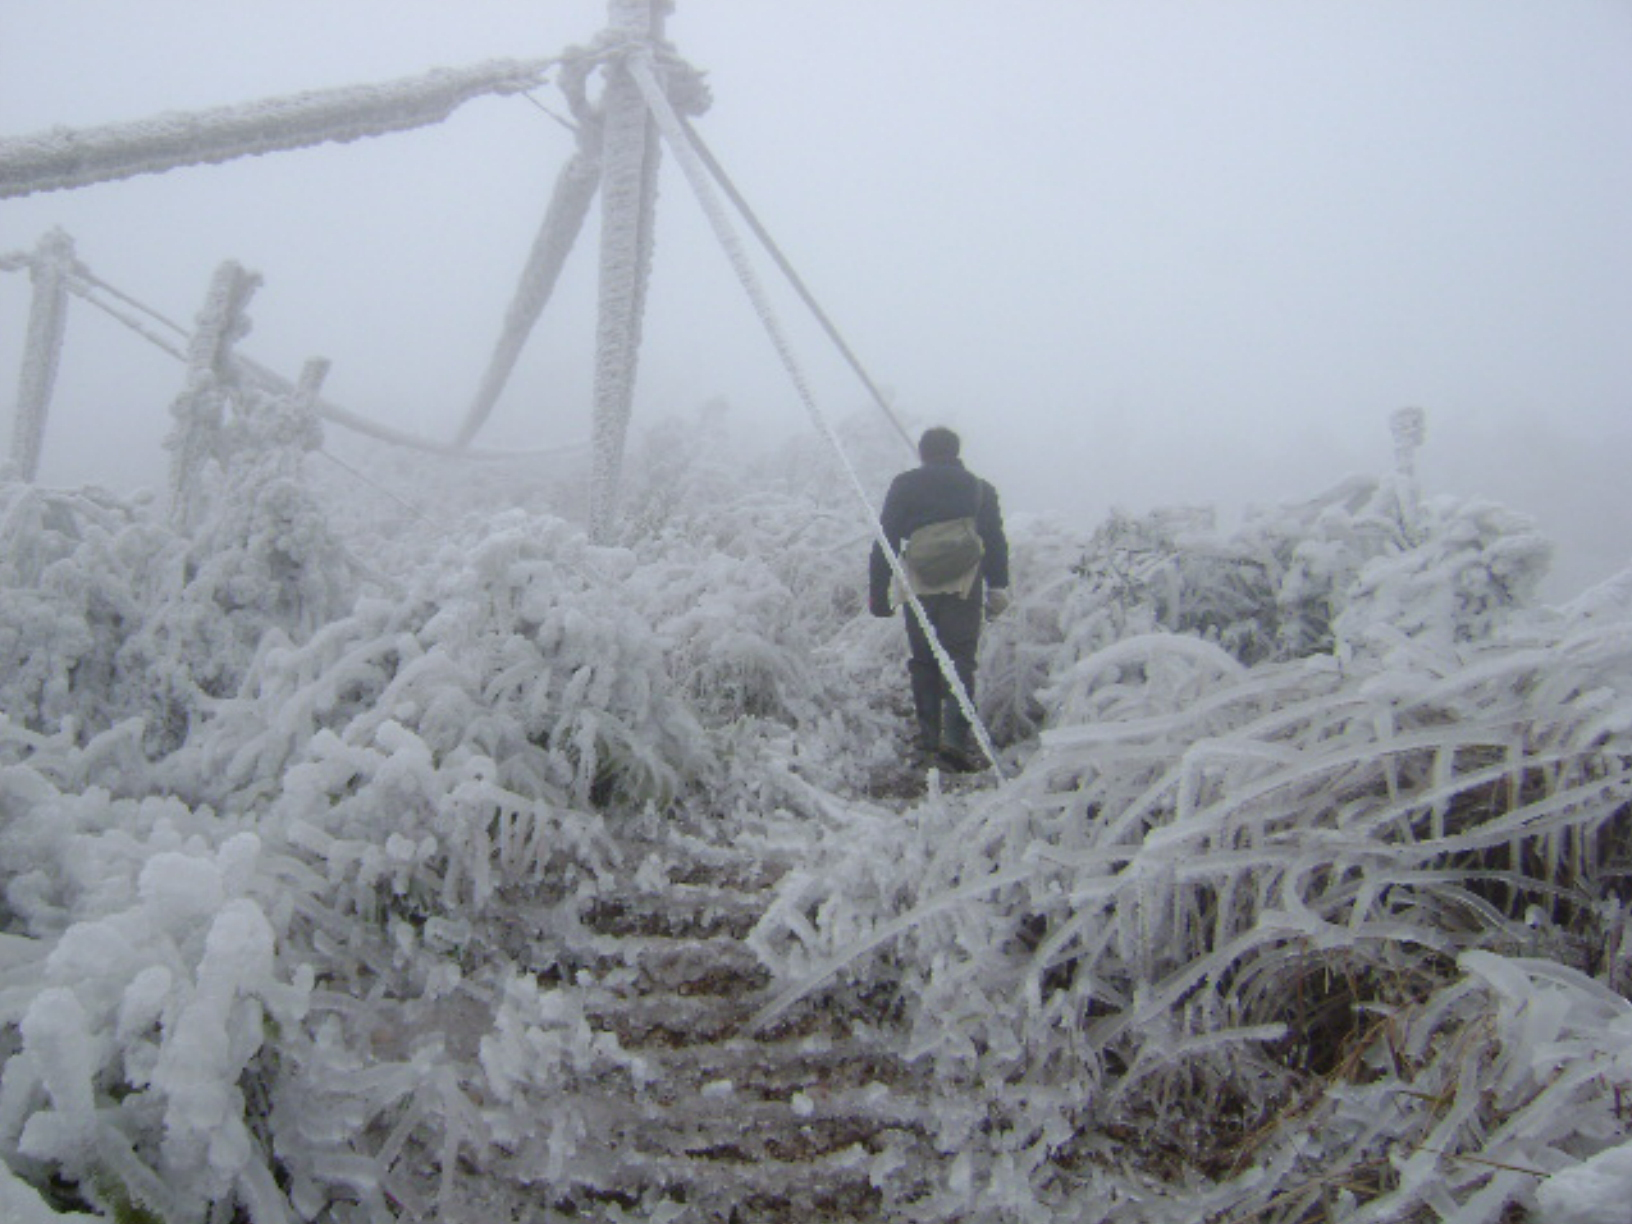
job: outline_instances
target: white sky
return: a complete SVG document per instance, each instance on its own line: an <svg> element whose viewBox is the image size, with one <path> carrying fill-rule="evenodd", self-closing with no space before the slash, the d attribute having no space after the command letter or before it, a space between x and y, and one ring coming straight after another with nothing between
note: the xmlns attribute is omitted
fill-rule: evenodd
<svg viewBox="0 0 1632 1224"><path fill-rule="evenodd" d="M1632 504L1632 102L1632 3L1617 0L679 0L667 33L712 84L716 103L697 126L869 368L915 424L944 421L963 431L969 464L998 481L1009 510L1057 511L1091 526L1107 508L1205 502L1224 507L1317 493L1344 475L1388 468L1390 412L1407 404L1427 408L1426 490L1481 494L1536 514L1561 545L1560 593L1626 565ZM335 361L325 392L354 411L447 438L469 402L571 136L523 98L473 101L442 126L413 133L0 202L0 251L23 249L60 224L93 271L181 322L193 318L216 263L233 257L264 276L245 351L292 374L312 354ZM104 123L510 57L533 59L585 41L605 24L605 0L189 0L0 0L0 136ZM725 397L745 424L799 429L803 413L671 158L666 163L635 423ZM82 307L74 313L41 477L53 483L153 484L180 370L121 329ZM595 234L590 227L481 443L545 446L588 438ZM822 406L836 417L862 409L865 393L806 327L796 332ZM24 275L0 277L0 402L10 406L28 296Z"/></svg>

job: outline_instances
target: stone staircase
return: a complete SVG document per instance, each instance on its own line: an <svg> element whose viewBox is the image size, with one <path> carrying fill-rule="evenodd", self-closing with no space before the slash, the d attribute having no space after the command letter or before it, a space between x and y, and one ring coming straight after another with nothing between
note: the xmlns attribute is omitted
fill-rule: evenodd
<svg viewBox="0 0 1632 1224"><path fill-rule="evenodd" d="M904 1039L887 988L867 998L850 991L808 997L760 1033L745 1024L765 1000L771 977L744 941L764 911L787 861L677 832L661 839L626 847L632 870L553 911L553 929L537 933L555 959L537 968L577 995L590 1029L615 1037L622 1061L578 1078L568 1100L550 1106L576 1115L573 1155L552 1175L529 1174L523 1157L505 1177L529 1183L530 1211L500 1218L595 1221L654 1220L740 1224L789 1221L950 1221L965 1199L946 1192L954 1153L943 1150L946 1134L973 1131L979 1104L957 1105L925 1065L909 1064L897 1053Z"/></svg>

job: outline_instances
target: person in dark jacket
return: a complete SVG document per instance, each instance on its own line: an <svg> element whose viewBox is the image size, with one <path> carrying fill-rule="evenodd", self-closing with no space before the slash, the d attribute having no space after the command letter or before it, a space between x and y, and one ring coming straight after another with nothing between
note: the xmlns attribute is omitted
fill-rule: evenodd
<svg viewBox="0 0 1632 1224"><path fill-rule="evenodd" d="M898 553L917 530L930 524L972 517L984 550L973 576L957 590L936 590L918 595L926 615L972 701L976 658L983 617L999 615L1009 604L1009 555L997 490L964 467L959 457L960 438L945 426L926 429L919 442L920 466L901 473L890 484L879 518L884 536ZM984 767L971 746L971 726L942 674L922 627L909 608L906 623L910 652L908 669L918 726L917 747L921 756L962 772ZM869 610L876 617L893 616L892 570L881 543L874 542L869 565Z"/></svg>

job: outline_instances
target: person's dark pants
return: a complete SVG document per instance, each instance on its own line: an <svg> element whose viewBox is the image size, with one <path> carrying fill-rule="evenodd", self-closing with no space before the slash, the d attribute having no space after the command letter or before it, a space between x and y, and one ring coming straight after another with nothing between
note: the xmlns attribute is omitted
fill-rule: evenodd
<svg viewBox="0 0 1632 1224"><path fill-rule="evenodd" d="M918 619L909 606L905 612L910 651L908 667L919 730L918 745L923 751L934 752L943 747L959 752L968 752L971 725L948 687ZM953 594L920 596L920 602L945 652L949 656L970 700L974 701L976 656L983 619L979 583L966 599Z"/></svg>

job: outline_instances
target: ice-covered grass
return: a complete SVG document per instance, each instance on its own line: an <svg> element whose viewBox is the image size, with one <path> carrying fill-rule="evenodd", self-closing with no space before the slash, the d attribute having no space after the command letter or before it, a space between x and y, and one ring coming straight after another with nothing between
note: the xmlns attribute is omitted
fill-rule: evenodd
<svg viewBox="0 0 1632 1224"><path fill-rule="evenodd" d="M1558 612L1534 604L1547 549L1523 520L1493 505L1418 498L1401 476L1354 481L1302 505L1257 510L1226 534L1202 511L1115 518L1096 531L1011 521L1018 601L986 638L979 701L1015 776L1000 788L939 790L891 806L866 798L895 767L905 689L899 626L868 619L859 595L868 538L811 439L756 457L732 448L728 419L711 413L651 429L630 462L620 537L597 547L571 522L573 486L496 472L476 485L392 460L367 466L394 498L335 469L230 454L204 523L184 539L145 501L0 487L0 1203L24 1220L137 1205L167 1221L431 1217L456 1176L498 1167L523 1135L561 1172L590 1165L565 1087L642 1069L547 976L549 941L514 947L505 916L598 887L637 830L669 818L759 829L769 820L798 859L750 940L777 975L762 1021L823 990L895 991L907 1046L964 1104L933 1122L952 1169L943 1197L984 1219L1497 1221L1520 1209L1558 1223L1598 1220L1629 1193L1622 1097L1632 1082L1626 844L1632 783L1632 622L1621 586ZM864 479L882 488L901 458L887 435L853 424L843 431Z"/></svg>

